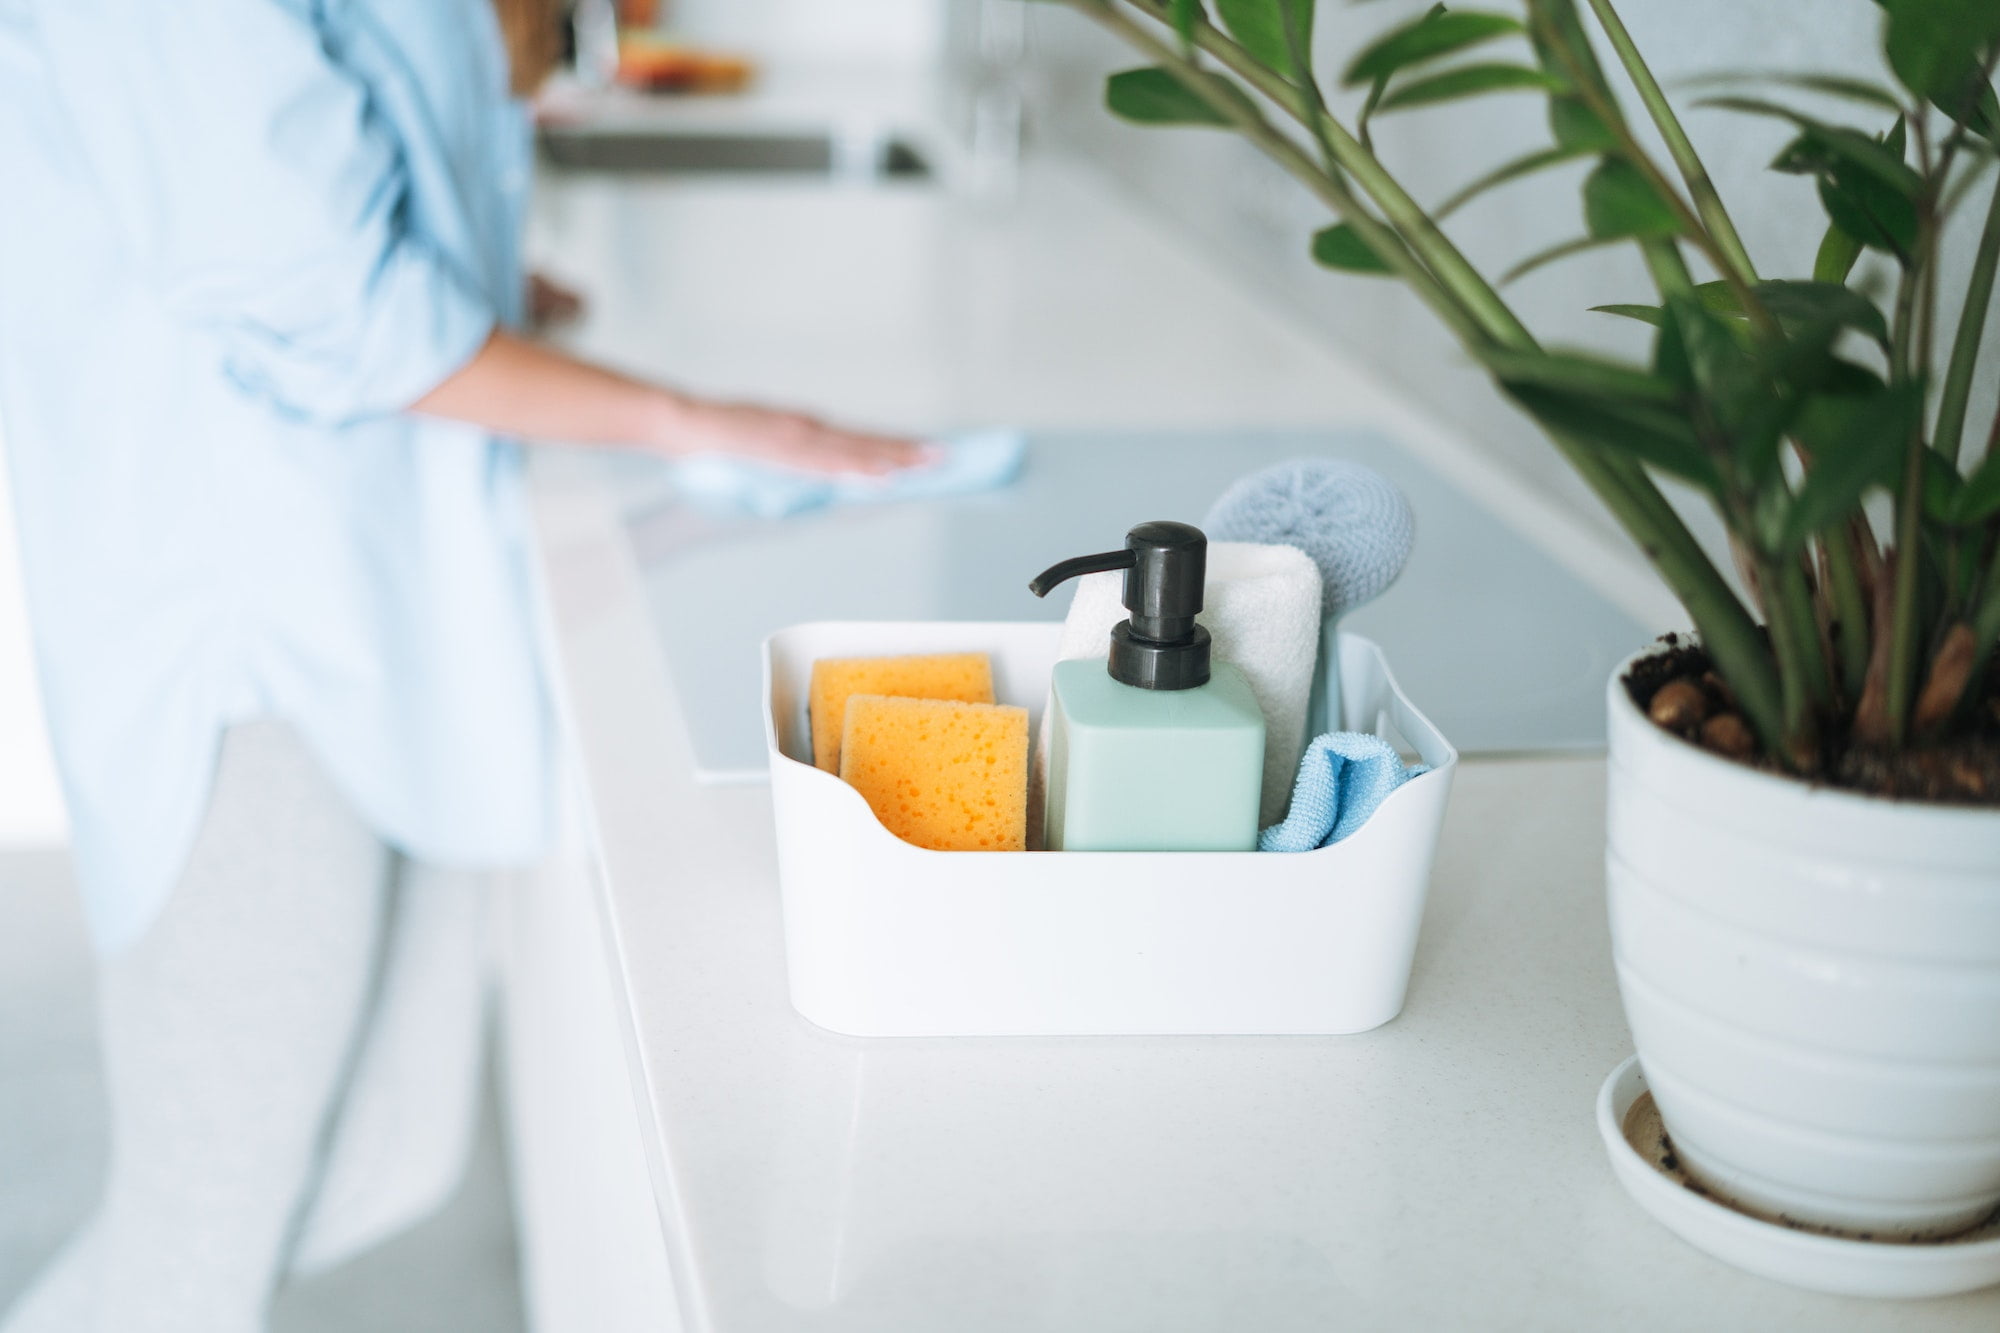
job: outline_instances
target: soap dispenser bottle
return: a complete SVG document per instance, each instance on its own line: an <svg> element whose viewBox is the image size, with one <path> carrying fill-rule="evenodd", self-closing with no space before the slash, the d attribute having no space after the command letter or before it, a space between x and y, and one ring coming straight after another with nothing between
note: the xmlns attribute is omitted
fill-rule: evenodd
<svg viewBox="0 0 2000 1333"><path fill-rule="evenodd" d="M1131 615L1111 631L1108 658L1058 662L1052 680L1044 840L1051 851L1250 851L1256 848L1266 725L1246 678L1233 664L1211 661L1210 635L1194 621L1203 604L1207 539L1199 529L1178 522L1148 522L1131 530L1123 550L1062 561L1029 584L1038 597L1080 573L1124 571L1123 603Z"/></svg>

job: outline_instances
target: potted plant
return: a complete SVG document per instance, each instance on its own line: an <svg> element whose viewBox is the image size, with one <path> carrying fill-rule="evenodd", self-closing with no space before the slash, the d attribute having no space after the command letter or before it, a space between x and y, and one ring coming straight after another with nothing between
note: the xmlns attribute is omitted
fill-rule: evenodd
<svg viewBox="0 0 2000 1333"><path fill-rule="evenodd" d="M2000 27L1996 0L1880 0L1889 80L1772 74L1768 83L1844 101L1862 124L1828 122L1768 96L1714 95L1710 104L1787 122L1795 134L1773 169L1816 182L1825 236L1809 278L1760 272L1667 98L1609 1L1529 0L1520 14L1436 8L1369 43L1336 72L1359 109L1337 118L1312 55L1312 0L1060 0L1123 37L1147 63L1109 79L1107 105L1127 121L1234 129L1301 183L1335 215L1311 246L1323 266L1398 279L1434 312L1558 448L1653 563L1692 618L1694 639L1638 654L1611 681L1610 894L1619 980L1643 1066L1677 1152L1697 1179L1758 1211L1877 1236L1943 1235L1979 1222L2000 1205L2000 446L2000 429L1968 431L1969 400L2000 249L2000 191L1992 182L2000 115L1992 84ZM1643 255L1655 292L1597 308L1654 326L1647 364L1544 347L1439 225L1467 197L1567 162L1588 162L1578 239L1523 261L1515 274L1593 246L1632 245ZM1412 198L1370 144L1374 117L1507 90L1546 97L1551 141L1429 210ZM1659 474L1698 489L1725 522L1739 582L1729 580L1662 495ZM1987 212L1966 290L1940 290L1939 241L1952 210L1976 200ZM1604 40L1668 153L1648 150L1592 45ZM1879 492L1892 501L1879 530L1863 506Z"/></svg>

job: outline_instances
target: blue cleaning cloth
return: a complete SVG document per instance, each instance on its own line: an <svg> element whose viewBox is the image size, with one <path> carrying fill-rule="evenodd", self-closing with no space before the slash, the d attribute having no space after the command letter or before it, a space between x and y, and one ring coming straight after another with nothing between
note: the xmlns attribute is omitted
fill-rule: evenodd
<svg viewBox="0 0 2000 1333"><path fill-rule="evenodd" d="M929 442L936 457L923 465L882 476L814 474L721 455L696 456L677 465L674 476L677 491L689 502L710 513L727 517L782 518L829 506L936 498L993 489L1009 484L1020 471L1026 446L1020 431L989 428Z"/></svg>
<svg viewBox="0 0 2000 1333"><path fill-rule="evenodd" d="M1383 738L1367 733L1341 732L1324 734L1313 741L1303 759L1286 820L1261 832L1257 849L1266 852L1307 852L1339 841L1360 828L1390 794L1411 779L1429 771L1429 765L1405 766L1399 754Z"/></svg>

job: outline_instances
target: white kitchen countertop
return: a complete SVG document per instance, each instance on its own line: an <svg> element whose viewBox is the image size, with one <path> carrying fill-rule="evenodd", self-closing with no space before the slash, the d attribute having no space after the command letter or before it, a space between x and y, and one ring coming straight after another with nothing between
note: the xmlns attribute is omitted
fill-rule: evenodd
<svg viewBox="0 0 2000 1333"><path fill-rule="evenodd" d="M811 1028L787 1004L767 790L698 783L682 697L677 696L619 493L619 470L552 452L537 460L537 517L563 709L589 797L617 990L659 1210L687 1326L727 1333L1411 1329L1990 1329L2000 1325L2000 1292L1908 1305L1822 1298L1740 1274L1688 1248L1639 1211L1614 1182L1591 1121L1597 1085L1630 1048L1612 981L1601 889L1603 763L1596 758L1468 762L1460 772L1405 1012L1379 1031L1346 1038L857 1041ZM1377 425L1553 543L1558 554L1647 624L1673 615L1630 560L1530 494L1200 265L1073 170L1039 167L1015 211L952 201L934 192L577 180L548 190L537 244L600 303L580 342L593 352L703 390L773 397L912 431L999 420L1046 427Z"/></svg>

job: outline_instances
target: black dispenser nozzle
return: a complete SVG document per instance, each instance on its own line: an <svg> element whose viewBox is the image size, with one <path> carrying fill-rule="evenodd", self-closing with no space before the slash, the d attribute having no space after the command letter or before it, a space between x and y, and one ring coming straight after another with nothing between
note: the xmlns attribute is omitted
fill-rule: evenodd
<svg viewBox="0 0 2000 1333"><path fill-rule="evenodd" d="M1203 607L1207 537L1197 528L1176 522L1156 521L1133 527L1122 550L1064 560L1031 581L1028 588L1040 598L1071 577L1087 573L1124 570L1123 602L1131 616L1112 630L1108 671L1119 682L1145 689L1178 690L1202 686L1210 680L1210 637L1194 620Z"/></svg>

